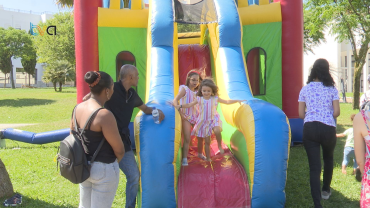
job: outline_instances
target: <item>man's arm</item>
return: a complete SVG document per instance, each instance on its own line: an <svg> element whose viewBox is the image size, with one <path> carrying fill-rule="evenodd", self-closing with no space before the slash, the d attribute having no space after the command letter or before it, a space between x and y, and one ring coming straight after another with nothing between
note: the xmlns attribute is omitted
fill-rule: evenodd
<svg viewBox="0 0 370 208"><path fill-rule="evenodd" d="M138 108L146 114L148 115L152 114L152 109L153 111L152 107L149 107L144 104L142 104L142 105L138 107ZM157 109L159 113L159 121L161 122L165 117L163 113L160 109Z"/></svg>

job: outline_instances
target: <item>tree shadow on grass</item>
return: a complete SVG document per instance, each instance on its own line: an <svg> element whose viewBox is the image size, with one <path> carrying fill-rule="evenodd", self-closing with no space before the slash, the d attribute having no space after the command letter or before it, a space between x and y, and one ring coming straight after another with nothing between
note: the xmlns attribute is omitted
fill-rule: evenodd
<svg viewBox="0 0 370 208"><path fill-rule="evenodd" d="M43 201L38 199L30 198L24 195L22 195L22 204L15 206L18 207L29 207L46 208L69 208L76 207L70 204L58 205L52 204L48 202ZM11 197L12 196L8 197L0 198L1 206L5 200ZM3 207L2 205L1 207Z"/></svg>
<svg viewBox="0 0 370 208"><path fill-rule="evenodd" d="M69 93L76 94L76 91L67 91L69 90L65 91L61 90L63 91L57 93Z"/></svg>
<svg viewBox="0 0 370 208"><path fill-rule="evenodd" d="M321 203L323 207L340 207L351 208L355 208L359 207L360 204L358 200L350 199L341 193L340 190L336 190L332 188L331 189L331 195L329 199L327 200L321 200ZM359 192L358 194L360 194Z"/></svg>
<svg viewBox="0 0 370 208"><path fill-rule="evenodd" d="M4 106L11 107L18 107L33 106L42 105L51 104L55 102L55 100L44 99L26 98L22 98L20 99L5 99L0 101L0 107L6 107Z"/></svg>

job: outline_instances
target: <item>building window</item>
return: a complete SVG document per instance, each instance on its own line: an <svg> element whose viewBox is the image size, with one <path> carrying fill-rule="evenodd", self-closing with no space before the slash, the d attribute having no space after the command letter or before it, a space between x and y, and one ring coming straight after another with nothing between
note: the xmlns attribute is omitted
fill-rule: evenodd
<svg viewBox="0 0 370 208"><path fill-rule="evenodd" d="M246 59L248 72L249 79L253 95L265 95L266 93L266 53L264 49L258 47L250 50L247 55Z"/></svg>

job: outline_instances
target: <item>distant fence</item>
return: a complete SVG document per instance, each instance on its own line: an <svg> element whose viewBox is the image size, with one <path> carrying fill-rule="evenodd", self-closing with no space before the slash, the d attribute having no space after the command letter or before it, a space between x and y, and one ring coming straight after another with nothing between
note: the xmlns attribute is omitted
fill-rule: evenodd
<svg viewBox="0 0 370 208"><path fill-rule="evenodd" d="M4 10L17 12L26 13L40 15L45 14L49 14L53 15L54 13L49 11L41 12L35 12L31 10L24 10L16 9L1 7L0 5L0 11L1 9Z"/></svg>

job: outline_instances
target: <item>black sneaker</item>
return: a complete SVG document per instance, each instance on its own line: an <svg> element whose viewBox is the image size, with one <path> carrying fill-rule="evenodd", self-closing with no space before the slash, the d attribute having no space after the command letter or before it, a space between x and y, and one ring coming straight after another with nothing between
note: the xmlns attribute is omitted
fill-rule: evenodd
<svg viewBox="0 0 370 208"><path fill-rule="evenodd" d="M16 206L22 203L22 197L21 195L17 193L18 194L16 194L12 197L4 201L3 205L7 207L10 206Z"/></svg>
<svg viewBox="0 0 370 208"><path fill-rule="evenodd" d="M358 182L361 182L362 180L361 172L359 168L356 168L355 173L355 177Z"/></svg>

